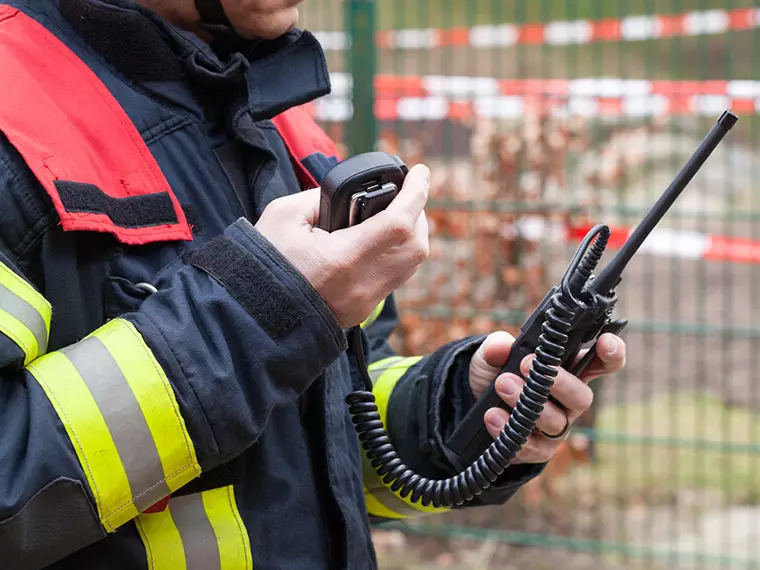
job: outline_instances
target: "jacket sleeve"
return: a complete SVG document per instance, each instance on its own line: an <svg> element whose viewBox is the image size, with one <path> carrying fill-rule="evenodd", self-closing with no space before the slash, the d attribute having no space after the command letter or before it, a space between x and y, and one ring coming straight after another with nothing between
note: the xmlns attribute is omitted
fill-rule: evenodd
<svg viewBox="0 0 760 570"><path fill-rule="evenodd" d="M363 325L368 341L367 358L375 396L381 418L401 459L417 473L429 478L442 479L459 474L451 459L453 455L445 442L475 402L469 386L469 361L486 336L470 337L451 342L424 356L398 356L390 345L389 338L399 321L394 296L389 296ZM365 501L369 515L376 521L415 518L450 510L445 508L425 507L394 491L379 478L367 461L363 458L364 487ZM489 489L462 507L504 504L527 482L541 473L546 464L519 464L508 467Z"/></svg>
<svg viewBox="0 0 760 570"><path fill-rule="evenodd" d="M9 569L42 568L112 533L146 509L197 477L236 456L258 439L274 406L295 400L346 347L344 332L317 293L246 220L240 219L221 236L202 246L176 273L171 284L145 300L138 311L115 318L71 346L48 350L49 328L56 319L55 310L4 252L0 251L0 551Z"/></svg>

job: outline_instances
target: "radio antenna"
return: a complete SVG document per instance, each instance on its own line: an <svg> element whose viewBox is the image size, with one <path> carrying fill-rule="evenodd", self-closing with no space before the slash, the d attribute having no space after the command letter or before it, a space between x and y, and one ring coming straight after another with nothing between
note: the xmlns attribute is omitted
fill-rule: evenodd
<svg viewBox="0 0 760 570"><path fill-rule="evenodd" d="M606 296L616 285L624 269L648 236L692 179L710 155L738 120L737 116L726 109L722 114L696 150L652 208L631 234L614 258L610 261L589 286L591 290Z"/></svg>

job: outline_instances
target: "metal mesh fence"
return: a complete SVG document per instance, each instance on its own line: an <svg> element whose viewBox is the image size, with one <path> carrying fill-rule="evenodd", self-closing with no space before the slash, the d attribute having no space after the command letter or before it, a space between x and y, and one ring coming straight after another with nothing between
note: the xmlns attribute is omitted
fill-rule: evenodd
<svg viewBox="0 0 760 570"><path fill-rule="evenodd" d="M409 163L423 161L433 169L433 187L429 209L431 257L397 296L404 319L393 342L403 354L422 354L453 338L504 329L516 334L527 313L561 277L585 229L601 221L613 227L613 239L622 238L658 197L724 108L732 108L741 120L653 234L624 276L616 315L627 318L628 367L618 375L595 381L596 402L544 473L505 506L460 512L396 524L376 533L381 568L742 568L760 566L760 389L758 383L760 304L760 200L753 182L758 173L757 105L760 100L760 7L750 0L378 0L373 21L340 0L311 0L304 5L301 24L317 33L329 56L334 90L312 107L330 135L352 148L367 132L378 147L398 154ZM364 130L349 130L353 120L364 120ZM362 82L370 77L374 94Z"/></svg>

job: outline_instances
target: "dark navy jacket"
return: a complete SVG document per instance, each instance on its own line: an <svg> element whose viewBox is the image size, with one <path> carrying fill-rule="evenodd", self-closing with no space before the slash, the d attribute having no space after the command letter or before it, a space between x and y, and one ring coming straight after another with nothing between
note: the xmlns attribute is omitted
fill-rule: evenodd
<svg viewBox="0 0 760 570"><path fill-rule="evenodd" d="M63 231L52 201L10 140L0 134L0 496L0 554L4 568L105 569L221 568L365 569L376 567L369 522L386 518L394 505L366 495L360 450L343 398L362 384L352 364L347 336L316 292L252 226L270 201L302 189L284 142L271 120L276 114L330 92L322 50L311 35L297 30L274 42L231 42L216 52L193 35L175 28L130 0L10 0L5 2L46 27L91 68L126 112L154 156L193 227L192 239L130 246L103 232ZM421 358L397 360L387 340L398 322L392 296L366 329L367 357L388 398L384 407L388 428L402 457L416 470L434 478L455 474L443 441L472 404L467 375L469 360L482 338L462 339ZM472 505L503 503L543 466L515 466ZM311 161L312 175L319 180L332 162ZM426 514L398 503L399 518ZM170 501L153 507L164 491L174 493ZM49 339L36 334L47 319Z"/></svg>

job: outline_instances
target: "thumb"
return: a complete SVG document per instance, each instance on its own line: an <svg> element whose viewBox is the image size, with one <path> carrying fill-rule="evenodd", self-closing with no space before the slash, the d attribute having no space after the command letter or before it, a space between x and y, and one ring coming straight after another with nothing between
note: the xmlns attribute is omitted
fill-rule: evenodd
<svg viewBox="0 0 760 570"><path fill-rule="evenodd" d="M396 196L385 209L349 230L355 236L364 253L368 255L379 255L402 240L411 237L424 210L428 199L430 186L430 170L426 165L418 164L411 168Z"/></svg>
<svg viewBox="0 0 760 570"><path fill-rule="evenodd" d="M498 331L488 335L472 357L469 368L470 382L471 389L475 392L482 392L494 380L509 357L510 351L515 339L512 335L504 331Z"/></svg>

